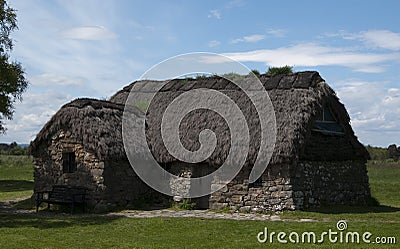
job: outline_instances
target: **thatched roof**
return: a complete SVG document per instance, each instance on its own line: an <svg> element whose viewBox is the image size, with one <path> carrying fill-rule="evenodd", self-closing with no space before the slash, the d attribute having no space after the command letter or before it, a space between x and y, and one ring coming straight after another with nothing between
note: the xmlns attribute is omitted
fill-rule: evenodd
<svg viewBox="0 0 400 249"><path fill-rule="evenodd" d="M45 152L56 132L60 130L70 131L84 146L88 150L94 152L99 159L125 157L125 152L123 146L121 131L121 125L124 106L115 103L93 99L84 98L82 99L77 99L63 106L44 126L30 146L31 154L38 157Z"/></svg>
<svg viewBox="0 0 400 249"><path fill-rule="evenodd" d="M324 81L317 72L300 72L288 75L280 75L272 77L261 75L260 79L269 95L275 110L277 129L276 145L271 162L276 163L293 162L301 157L304 145L311 134L314 121L322 110L322 106L327 103L332 107L333 112L344 129L346 142L345 151L337 160L361 159L368 158L368 154L364 148L358 141L350 125L350 118L343 105L339 101L334 92ZM125 87L110 98L110 102L84 99L74 101L62 107L45 126L32 143L31 148L34 153L47 144L53 133L62 128L71 130L86 148L97 153L100 158L117 158L125 156L121 136L121 124L123 107L131 89L136 83L141 85L140 91L145 92L154 84L160 82L147 80L133 83ZM166 108L171 101L184 92L197 88L209 88L218 90L228 96L237 103L244 114L249 126L251 143L247 163L254 162L260 142L260 133L259 120L256 115L255 108L245 94L229 81L219 77L196 79L178 79L168 82L156 95L149 107L146 118L147 128L146 135L153 154L159 163L165 163L177 161L167 151L161 138L161 117ZM213 111L198 110L185 117L180 126L182 143L188 149L194 151L199 148L198 135L200 131L206 128L213 130L217 134L218 142L217 148L206 162L216 165L220 165L226 157L230 147L229 129L223 119Z"/></svg>

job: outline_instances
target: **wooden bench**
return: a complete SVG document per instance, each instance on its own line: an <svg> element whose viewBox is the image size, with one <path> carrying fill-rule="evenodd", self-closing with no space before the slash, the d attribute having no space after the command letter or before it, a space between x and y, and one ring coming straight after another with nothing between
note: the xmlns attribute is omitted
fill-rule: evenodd
<svg viewBox="0 0 400 249"><path fill-rule="evenodd" d="M36 192L36 212L38 212L39 206L43 203L48 203L48 207L50 210L50 204L54 204L69 205L71 209L71 213L73 213L75 205L83 205L83 211L85 211L85 198L87 189L83 187L63 185L54 185L51 191L44 191Z"/></svg>

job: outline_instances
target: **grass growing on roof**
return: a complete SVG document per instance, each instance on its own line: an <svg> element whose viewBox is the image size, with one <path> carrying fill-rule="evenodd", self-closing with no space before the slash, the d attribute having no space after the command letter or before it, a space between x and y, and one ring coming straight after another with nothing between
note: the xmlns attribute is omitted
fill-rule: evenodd
<svg viewBox="0 0 400 249"><path fill-rule="evenodd" d="M149 103L145 101L140 101L142 102L138 102L134 103L134 106L143 111L147 110L148 106L149 108Z"/></svg>
<svg viewBox="0 0 400 249"><path fill-rule="evenodd" d="M285 65L287 66L279 67L269 67L266 73L269 76L285 75L288 74L293 73L293 67L291 66Z"/></svg>

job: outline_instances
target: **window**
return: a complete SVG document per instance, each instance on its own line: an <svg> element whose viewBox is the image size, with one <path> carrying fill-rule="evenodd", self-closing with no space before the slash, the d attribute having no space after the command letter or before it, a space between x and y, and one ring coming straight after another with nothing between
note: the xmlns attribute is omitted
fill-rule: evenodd
<svg viewBox="0 0 400 249"><path fill-rule="evenodd" d="M75 153L73 152L63 152L62 155L63 173L72 173L76 171L77 169L76 163L75 160Z"/></svg>
<svg viewBox="0 0 400 249"><path fill-rule="evenodd" d="M255 182L252 183L249 183L249 188L258 188L262 187L262 177L258 178Z"/></svg>
<svg viewBox="0 0 400 249"><path fill-rule="evenodd" d="M335 118L334 119L334 115L331 112L330 108L329 107L325 105L323 108L323 110L321 114L318 118L317 120L319 121L328 122L332 122L336 123L337 122Z"/></svg>
<svg viewBox="0 0 400 249"><path fill-rule="evenodd" d="M337 120L329 107L330 106L324 105L321 114L317 117L316 121L315 121L313 130L328 135L343 135L345 134L343 129L341 125L337 122Z"/></svg>

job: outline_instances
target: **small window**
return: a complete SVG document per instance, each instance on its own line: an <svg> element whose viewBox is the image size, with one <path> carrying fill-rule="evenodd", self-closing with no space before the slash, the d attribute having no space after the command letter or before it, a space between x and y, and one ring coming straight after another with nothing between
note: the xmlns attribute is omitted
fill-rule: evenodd
<svg viewBox="0 0 400 249"><path fill-rule="evenodd" d="M327 106L324 106L323 109L323 121L328 122L335 122L335 123L337 122L330 110Z"/></svg>
<svg viewBox="0 0 400 249"><path fill-rule="evenodd" d="M62 153L63 173L72 173L76 171L77 169L75 158L75 153L73 152L66 152Z"/></svg>
<svg viewBox="0 0 400 249"><path fill-rule="evenodd" d="M255 182L251 183L249 183L249 188L261 188L262 186L262 177L259 177Z"/></svg>
<svg viewBox="0 0 400 249"><path fill-rule="evenodd" d="M325 105L322 110L322 113L318 116L317 121L322 122L328 122L326 123L332 122L337 123L337 122L329 107Z"/></svg>
<svg viewBox="0 0 400 249"><path fill-rule="evenodd" d="M343 135L345 134L343 129L341 125L337 122L337 120L334 115L331 111L329 107L325 105L322 110L321 114L317 117L316 121L315 121L313 130L328 135Z"/></svg>

